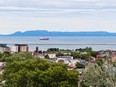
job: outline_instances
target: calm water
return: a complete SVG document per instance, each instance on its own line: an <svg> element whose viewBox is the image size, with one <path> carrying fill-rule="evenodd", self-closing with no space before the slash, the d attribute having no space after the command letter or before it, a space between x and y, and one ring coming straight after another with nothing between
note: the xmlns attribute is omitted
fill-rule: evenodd
<svg viewBox="0 0 116 87"><path fill-rule="evenodd" d="M78 48L91 47L94 49L92 50L103 50L107 49L116 50L116 45L102 45L105 44L116 44L116 37L102 37L104 36L100 37L79 37L81 36L74 37L70 37L72 36L66 37L67 36L63 37L62 36L60 37L49 37L48 36L49 40L40 40L40 37L33 37L31 36L27 37L23 37L13 36L8 37L4 36L6 37L0 37L0 43L5 43L9 45L7 46L11 46L18 43L21 44L28 44L29 46L29 50L32 51L34 50L36 46L38 46L40 50L45 50L49 48L54 48L69 49L74 49ZM98 45L95 45L96 44Z"/></svg>

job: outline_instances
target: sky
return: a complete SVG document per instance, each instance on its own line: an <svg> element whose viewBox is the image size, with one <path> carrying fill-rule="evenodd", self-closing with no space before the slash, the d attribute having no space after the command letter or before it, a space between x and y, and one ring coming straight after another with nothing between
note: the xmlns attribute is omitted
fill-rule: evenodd
<svg viewBox="0 0 116 87"><path fill-rule="evenodd" d="M58 31L101 31L116 32L116 0L0 0L0 34L7 34L12 33L18 31L22 31L22 32L30 30L39 30Z"/></svg>

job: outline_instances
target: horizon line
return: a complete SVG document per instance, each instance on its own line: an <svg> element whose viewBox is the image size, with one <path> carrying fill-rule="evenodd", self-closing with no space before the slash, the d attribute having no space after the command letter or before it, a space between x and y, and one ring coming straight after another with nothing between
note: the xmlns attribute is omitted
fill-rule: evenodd
<svg viewBox="0 0 116 87"><path fill-rule="evenodd" d="M0 35L8 35L16 33L20 32L18 33L24 33L30 31L41 31L54 32L73 32L71 33L78 32L90 32L90 33L94 32L99 33L99 32L112 33L116 33L116 30L115 32L111 31L61 31L55 30L57 31L52 30L48 30L42 29L44 30L30 30L20 31L16 31L9 33L0 33Z"/></svg>

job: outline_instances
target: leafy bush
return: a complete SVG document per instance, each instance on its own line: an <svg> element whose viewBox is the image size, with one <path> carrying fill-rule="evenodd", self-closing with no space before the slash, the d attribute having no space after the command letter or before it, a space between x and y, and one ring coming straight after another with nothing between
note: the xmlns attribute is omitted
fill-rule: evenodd
<svg viewBox="0 0 116 87"><path fill-rule="evenodd" d="M76 64L77 69L78 68L85 68L85 65L82 64L78 62Z"/></svg>

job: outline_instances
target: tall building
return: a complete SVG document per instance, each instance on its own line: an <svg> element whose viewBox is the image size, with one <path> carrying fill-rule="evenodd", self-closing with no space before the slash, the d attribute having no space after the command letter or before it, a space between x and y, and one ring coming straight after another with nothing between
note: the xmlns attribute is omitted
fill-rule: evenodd
<svg viewBox="0 0 116 87"><path fill-rule="evenodd" d="M14 44L16 45L11 47L11 51L14 53L24 52L28 52L28 45L26 44Z"/></svg>

